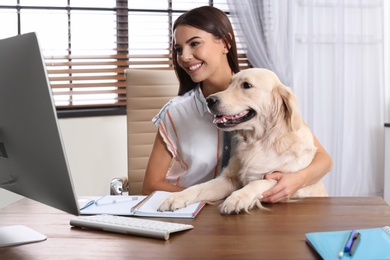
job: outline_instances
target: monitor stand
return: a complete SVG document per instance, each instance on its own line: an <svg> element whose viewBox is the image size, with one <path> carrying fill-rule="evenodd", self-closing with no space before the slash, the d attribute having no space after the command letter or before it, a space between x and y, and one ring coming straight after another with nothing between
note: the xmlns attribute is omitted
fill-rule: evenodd
<svg viewBox="0 0 390 260"><path fill-rule="evenodd" d="M47 239L48 238L44 235L32 229L22 225L14 225L12 226L0 227L0 248L2 247L11 246L30 243L43 241Z"/></svg>
<svg viewBox="0 0 390 260"><path fill-rule="evenodd" d="M22 225L14 225L8 226L0 227L0 248L2 247L11 246L30 243L43 241L47 239L46 236L30 228ZM0 188L16 186L18 185L14 178L4 183L0 183Z"/></svg>

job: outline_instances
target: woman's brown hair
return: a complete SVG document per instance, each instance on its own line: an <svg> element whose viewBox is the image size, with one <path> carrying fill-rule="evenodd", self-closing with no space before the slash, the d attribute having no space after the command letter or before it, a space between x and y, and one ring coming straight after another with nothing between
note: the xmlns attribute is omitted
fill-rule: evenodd
<svg viewBox="0 0 390 260"><path fill-rule="evenodd" d="M209 6L203 6L191 10L183 14L177 18L173 26L173 32L179 25L185 25L194 27L212 34L215 38L223 40L225 45L230 47L229 51L227 54L228 62L231 69L234 73L238 73L239 69L236 42L232 26L228 17L224 12L216 8ZM172 56L174 68L179 81L179 90L178 95L183 95L196 87L197 83L193 82L191 78L179 65L177 59L177 53L173 42L172 47Z"/></svg>

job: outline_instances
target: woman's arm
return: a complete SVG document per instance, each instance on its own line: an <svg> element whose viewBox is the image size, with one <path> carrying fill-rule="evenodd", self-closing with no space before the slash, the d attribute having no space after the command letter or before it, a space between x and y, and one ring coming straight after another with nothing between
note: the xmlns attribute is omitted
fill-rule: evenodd
<svg viewBox="0 0 390 260"><path fill-rule="evenodd" d="M166 175L170 166L172 159L172 155L167 148L165 143L162 137L158 131L156 136L150 157L148 163L145 174L143 186L142 193L147 195L157 190L172 191L180 191L184 189L180 187L170 184L165 181Z"/></svg>
<svg viewBox="0 0 390 260"><path fill-rule="evenodd" d="M286 173L276 172L265 175L265 179L273 179L279 182L274 187L269 190L264 192L262 201L265 202L275 203L278 202L285 201L301 188L302 188L315 183L321 180L332 168L333 162L330 156L322 146L313 133L314 144L317 148L317 151L315 155L313 160L309 166L295 173Z"/></svg>

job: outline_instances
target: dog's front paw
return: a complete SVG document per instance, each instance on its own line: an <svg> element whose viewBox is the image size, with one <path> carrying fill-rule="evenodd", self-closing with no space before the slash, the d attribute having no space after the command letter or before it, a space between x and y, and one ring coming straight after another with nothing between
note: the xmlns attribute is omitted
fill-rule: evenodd
<svg viewBox="0 0 390 260"><path fill-rule="evenodd" d="M181 195L181 192L177 192L170 195L162 201L160 205L157 210L161 212L166 211L173 211L178 209L183 208L190 204L188 199L186 199L186 196Z"/></svg>
<svg viewBox="0 0 390 260"><path fill-rule="evenodd" d="M228 214L237 213L237 214L242 211L244 211L248 213L254 206L260 203L260 200L257 198L252 196L248 196L249 194L244 193L240 191L235 191L221 204L220 209L221 214Z"/></svg>

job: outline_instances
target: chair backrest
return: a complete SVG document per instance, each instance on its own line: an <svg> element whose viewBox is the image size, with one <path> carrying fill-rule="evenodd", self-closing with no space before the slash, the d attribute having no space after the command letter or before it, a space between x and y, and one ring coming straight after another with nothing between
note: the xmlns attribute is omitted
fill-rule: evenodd
<svg viewBox="0 0 390 260"><path fill-rule="evenodd" d="M128 144L128 182L129 194L134 195L141 194L144 177L147 164L156 135L157 127L153 125L151 120L170 99L177 95L179 83L173 70L130 69L126 69L127 103L127 122Z"/></svg>

